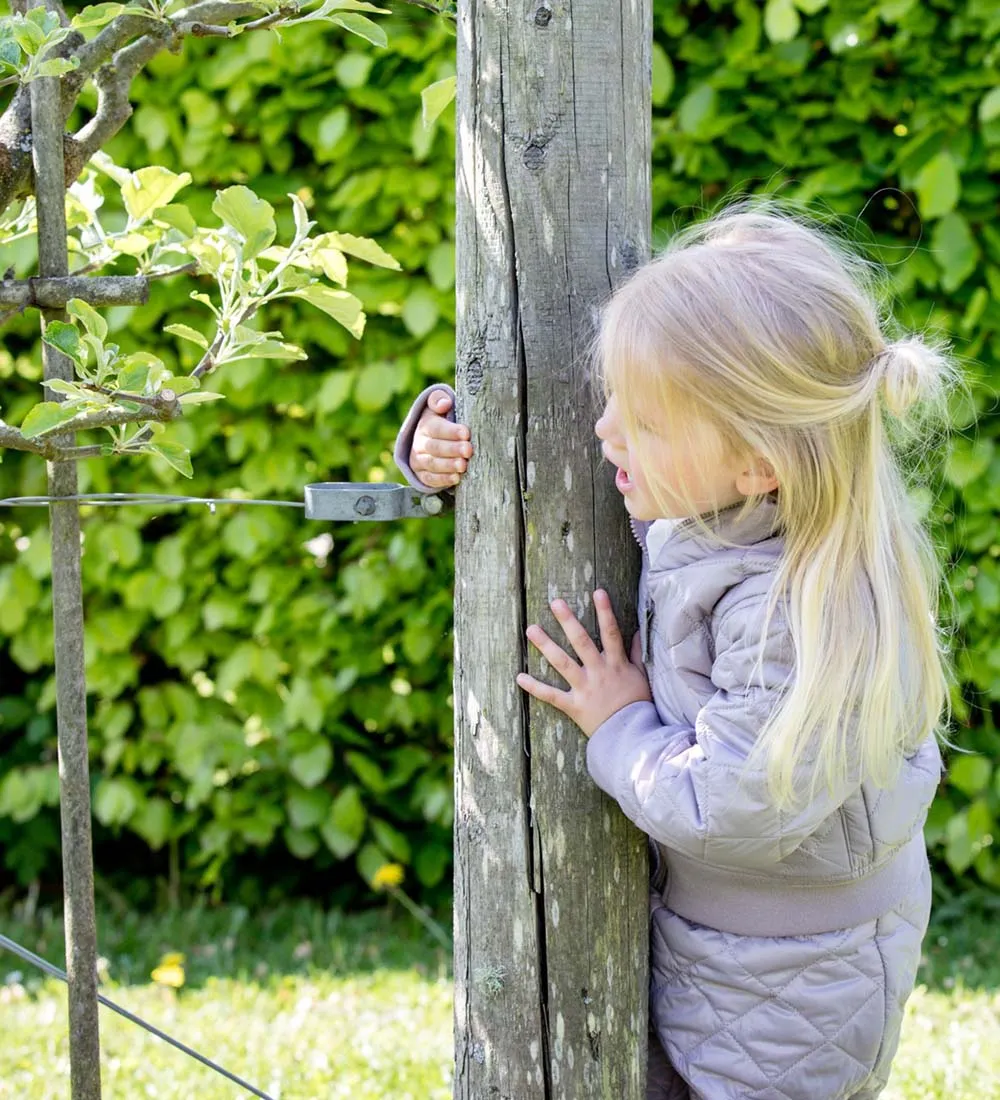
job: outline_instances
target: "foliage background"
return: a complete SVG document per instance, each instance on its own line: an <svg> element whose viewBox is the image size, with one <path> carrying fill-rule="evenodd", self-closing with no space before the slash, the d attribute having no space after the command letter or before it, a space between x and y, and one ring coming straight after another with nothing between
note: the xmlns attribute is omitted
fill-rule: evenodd
<svg viewBox="0 0 1000 1100"><path fill-rule="evenodd" d="M252 903L271 894L304 891L346 904L359 900L376 866L400 861L428 900L442 900L449 887L451 804L451 523L446 519L335 527L306 522L292 509L128 509L86 514L84 571L99 874L140 902L196 885ZM1000 805L1000 644L991 628L1000 607L1000 458L992 397L1000 359L1000 12L992 0L766 0L655 0L653 213L658 237L721 198L744 189L771 190L861 222L891 273L903 324L949 334L970 366L974 412L963 401L934 514L955 594L960 653L955 740L971 754L955 756L928 826L942 893L1000 888L1000 866L992 847ZM402 273L353 266L350 287L367 305L369 328L359 344L320 314L285 305L264 319L310 352L309 363L237 363L209 383L228 396L169 429L193 448L193 485L156 459L83 464L84 489L167 491L299 499L307 481L393 479L389 446L412 393L453 371L453 113L425 132L419 120L421 88L454 72L454 42L448 23L402 3L385 19L389 49L310 27L223 43L188 41L180 55L161 55L134 87L135 118L108 150L129 169L153 162L194 175L184 200L206 213L216 188L245 181L291 220L287 191L303 196L320 228L371 236L398 258ZM57 887L58 835L48 555L44 511L0 514L0 852L8 879ZM193 349L161 334L167 320L198 324L187 298L191 282L157 285L147 307L108 311L116 340L190 368ZM29 315L8 325L0 358L4 418L15 424L38 397L37 319ZM11 454L0 468L0 496L44 492L43 464ZM13 260L26 273L32 258L21 251Z"/></svg>

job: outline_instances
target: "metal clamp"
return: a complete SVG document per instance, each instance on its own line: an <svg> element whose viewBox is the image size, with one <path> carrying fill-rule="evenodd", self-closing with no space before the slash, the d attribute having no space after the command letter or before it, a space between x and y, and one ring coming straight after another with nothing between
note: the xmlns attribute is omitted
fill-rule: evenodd
<svg viewBox="0 0 1000 1100"><path fill-rule="evenodd" d="M444 510L445 502L441 496L432 494L420 494L409 486L392 483L342 483L327 482L305 485L305 516L309 519L340 521L376 521L437 515Z"/></svg>

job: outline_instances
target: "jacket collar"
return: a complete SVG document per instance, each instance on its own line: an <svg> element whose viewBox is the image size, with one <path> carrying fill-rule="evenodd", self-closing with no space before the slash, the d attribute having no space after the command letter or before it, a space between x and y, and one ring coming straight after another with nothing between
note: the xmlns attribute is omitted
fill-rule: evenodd
<svg viewBox="0 0 1000 1100"><path fill-rule="evenodd" d="M766 498L746 514L742 504L736 504L719 512L686 519L662 519L653 521L644 533L650 569L654 571L667 570L705 558L725 547L750 547L778 534L777 502L770 498Z"/></svg>

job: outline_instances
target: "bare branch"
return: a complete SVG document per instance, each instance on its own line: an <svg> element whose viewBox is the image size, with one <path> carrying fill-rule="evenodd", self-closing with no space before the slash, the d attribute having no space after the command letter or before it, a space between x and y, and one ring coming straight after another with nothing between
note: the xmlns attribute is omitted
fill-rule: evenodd
<svg viewBox="0 0 1000 1100"><path fill-rule="evenodd" d="M73 298L82 299L95 306L144 304L148 299L148 287L146 279L140 276L114 276L86 278L77 274L62 278L33 278L21 281L5 280L0 282L0 304L18 306L17 313L28 307L44 309L61 309Z"/></svg>
<svg viewBox="0 0 1000 1100"><path fill-rule="evenodd" d="M8 425L0 423L0 447L7 449L33 453L52 460L57 458L60 449L54 444L41 439L29 439L23 436L21 432Z"/></svg>

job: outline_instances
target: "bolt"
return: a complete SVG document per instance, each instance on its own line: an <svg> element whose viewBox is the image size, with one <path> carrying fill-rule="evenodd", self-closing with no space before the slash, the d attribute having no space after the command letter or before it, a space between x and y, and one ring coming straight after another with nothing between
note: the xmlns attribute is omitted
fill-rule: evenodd
<svg viewBox="0 0 1000 1100"><path fill-rule="evenodd" d="M356 500L354 508L355 512L360 515L365 517L373 515L376 509L376 502L373 496L367 495L362 495Z"/></svg>

